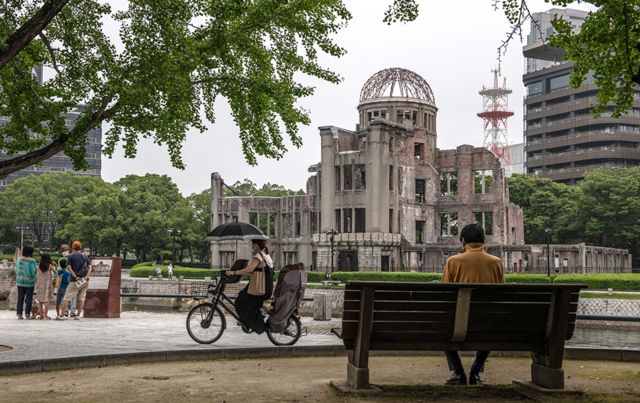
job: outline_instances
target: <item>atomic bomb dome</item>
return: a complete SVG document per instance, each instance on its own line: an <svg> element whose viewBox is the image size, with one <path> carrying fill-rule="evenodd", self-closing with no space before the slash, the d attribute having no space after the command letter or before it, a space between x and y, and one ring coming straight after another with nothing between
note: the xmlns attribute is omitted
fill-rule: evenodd
<svg viewBox="0 0 640 403"><path fill-rule="evenodd" d="M379 71L369 78L365 83L360 92L360 104L364 103L368 101L380 100L380 98L395 98L418 101L423 101L431 105L435 106L435 101L433 93L427 81L420 75L412 71L401 68L390 68Z"/></svg>
<svg viewBox="0 0 640 403"><path fill-rule="evenodd" d="M366 129L371 121L378 119L388 120L410 128L425 128L435 136L436 130L435 120L437 113L433 92L425 79L415 72L401 68L389 68L377 72L366 81L361 90L358 107L359 115L359 129Z"/></svg>

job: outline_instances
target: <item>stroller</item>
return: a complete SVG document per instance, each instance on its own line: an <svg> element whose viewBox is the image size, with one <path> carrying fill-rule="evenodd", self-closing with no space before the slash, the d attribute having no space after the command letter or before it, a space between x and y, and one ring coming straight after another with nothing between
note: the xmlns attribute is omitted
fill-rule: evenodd
<svg viewBox="0 0 640 403"><path fill-rule="evenodd" d="M304 296L307 280L307 276L302 263L285 266L280 272L274 293L274 300L269 317L269 328L272 333L281 333L287 329L290 324L290 318L293 316L297 317L298 307Z"/></svg>

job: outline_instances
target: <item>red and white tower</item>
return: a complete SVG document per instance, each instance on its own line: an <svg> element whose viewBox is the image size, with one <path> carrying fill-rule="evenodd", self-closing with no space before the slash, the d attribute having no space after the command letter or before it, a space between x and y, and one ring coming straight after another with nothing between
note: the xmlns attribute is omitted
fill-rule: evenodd
<svg viewBox="0 0 640 403"><path fill-rule="evenodd" d="M484 120L484 140L483 145L499 158L504 167L508 167L512 164L508 146L507 127L507 119L515 114L508 110L508 96L513 92L506 87L506 78L503 78L503 82L501 87L498 86L498 70L491 70L494 74L494 83L493 88L489 88L483 87L479 93L483 98L483 111L476 115Z"/></svg>

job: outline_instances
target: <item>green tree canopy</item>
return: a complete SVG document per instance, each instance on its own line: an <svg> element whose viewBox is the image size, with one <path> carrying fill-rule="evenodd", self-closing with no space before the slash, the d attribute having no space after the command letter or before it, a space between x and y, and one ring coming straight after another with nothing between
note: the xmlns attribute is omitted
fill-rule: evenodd
<svg viewBox="0 0 640 403"><path fill-rule="evenodd" d="M126 157L135 157L139 137L150 137L156 143L167 147L173 165L182 169L181 146L189 129L205 130L205 120L214 121L214 102L220 96L227 99L239 130L244 156L253 165L258 155L279 159L286 150L283 132L294 146L301 145L297 126L310 123L308 113L295 105L299 98L311 95L314 89L297 81L301 74L336 83L340 77L318 64L319 52L339 57L345 52L331 38L352 17L340 0L305 0L290 2L266 0L239 0L202 1L188 0L129 1L123 10L113 10L109 4L98 0L68 1L35 1L17 0L0 4L0 115L10 119L0 130L0 149L17 156L0 162L0 175L5 175L43 160L61 151L73 159L76 168L87 168L84 158L88 130L108 121L111 127L105 136L105 154L111 155L119 144L123 145ZM56 75L40 85L32 75L33 68L42 65L51 66ZM110 19L119 25L118 38L108 37L103 24ZM65 114L73 110L79 111L79 118L72 129L65 124ZM39 10L49 9L39 24L32 24Z"/></svg>
<svg viewBox="0 0 640 403"><path fill-rule="evenodd" d="M581 226L581 230L586 241L599 245L629 249L637 257L640 253L640 167L634 168L621 168L609 170L598 170L586 174L584 180L579 183L577 195L577 209L576 220Z"/></svg>
<svg viewBox="0 0 640 403"><path fill-rule="evenodd" d="M510 200L524 209L524 230L526 243L546 243L546 237L545 228L552 228L552 239L556 242L569 242L569 229L565 224L570 207L573 203L575 188L533 175L526 175L514 174L508 181Z"/></svg>
<svg viewBox="0 0 640 403"><path fill-rule="evenodd" d="M553 232L552 242L565 243L587 242L596 245L628 249L635 255L640 254L640 167L597 170L587 173L584 179L574 186L570 186L553 182L539 177L514 174L508 181L510 200L524 209L525 243L546 243L545 228L551 228Z"/></svg>
<svg viewBox="0 0 640 403"><path fill-rule="evenodd" d="M261 196L280 197L294 195L302 195L306 193L301 189L297 191L286 188L282 185L269 183L270 182L265 183L262 187L258 188L256 183L246 178L242 181L236 181L233 185L229 185L229 187L225 187L224 194L226 196Z"/></svg>

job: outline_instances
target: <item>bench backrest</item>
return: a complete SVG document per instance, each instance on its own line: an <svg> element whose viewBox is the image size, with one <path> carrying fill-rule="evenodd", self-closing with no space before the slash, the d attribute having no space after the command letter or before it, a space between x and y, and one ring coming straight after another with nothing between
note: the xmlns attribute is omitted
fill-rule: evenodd
<svg viewBox="0 0 640 403"><path fill-rule="evenodd" d="M574 331L579 292L584 285L458 284L426 283L352 282L348 282L345 290L342 335L346 349L353 349L358 335L363 334L367 338L370 349L385 350L467 350L542 351L547 342L554 338L558 341L571 338Z"/></svg>

